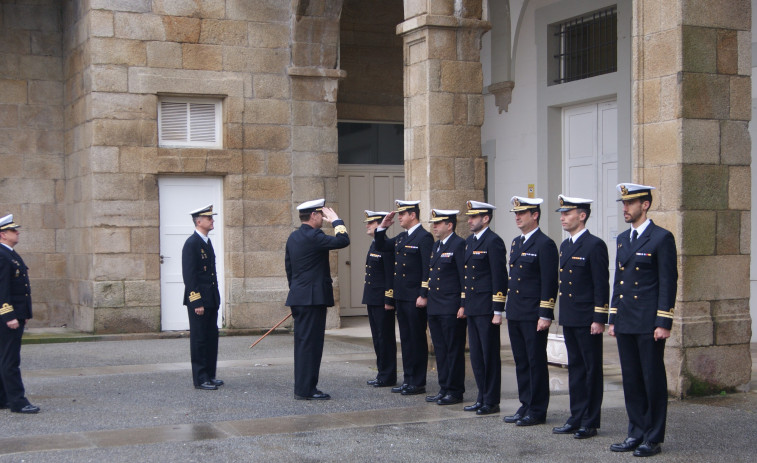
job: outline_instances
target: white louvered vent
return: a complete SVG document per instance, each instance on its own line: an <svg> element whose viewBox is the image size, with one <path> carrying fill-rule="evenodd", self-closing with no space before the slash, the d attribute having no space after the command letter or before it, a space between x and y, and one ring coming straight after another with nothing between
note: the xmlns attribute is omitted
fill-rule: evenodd
<svg viewBox="0 0 757 463"><path fill-rule="evenodd" d="M173 98L165 98L160 101L158 118L159 122L159 146L164 147L191 147L222 148L221 123L221 101L208 100Z"/></svg>

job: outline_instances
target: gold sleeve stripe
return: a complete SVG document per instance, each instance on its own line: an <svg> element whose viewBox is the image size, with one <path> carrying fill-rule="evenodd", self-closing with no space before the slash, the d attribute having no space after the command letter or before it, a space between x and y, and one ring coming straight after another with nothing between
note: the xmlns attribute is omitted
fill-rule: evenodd
<svg viewBox="0 0 757 463"><path fill-rule="evenodd" d="M427 288L428 290L429 286L429 281L425 281L421 282L421 284L422 289L423 288Z"/></svg>
<svg viewBox="0 0 757 463"><path fill-rule="evenodd" d="M606 307L595 307L595 312L598 313L608 314L609 313L609 309Z"/></svg>
<svg viewBox="0 0 757 463"><path fill-rule="evenodd" d="M390 289L385 291L385 297L388 297L393 298L393 289Z"/></svg>
<svg viewBox="0 0 757 463"><path fill-rule="evenodd" d="M188 298L190 302L193 302L198 300L202 298L201 297L200 293L196 292L190 292L189 298Z"/></svg>
<svg viewBox="0 0 757 463"><path fill-rule="evenodd" d="M333 229L335 230L335 234L345 233L345 234L347 233L347 229L346 226L342 225L338 225Z"/></svg>
<svg viewBox="0 0 757 463"><path fill-rule="evenodd" d="M659 310L657 312L657 316L660 317L672 319L673 318L673 314L671 312Z"/></svg>
<svg viewBox="0 0 757 463"><path fill-rule="evenodd" d="M465 292L461 292L461 298L464 299L465 297Z"/></svg>
<svg viewBox="0 0 757 463"><path fill-rule="evenodd" d="M14 311L14 310L13 306L7 303L4 303L0 309L0 315L4 315Z"/></svg>
<svg viewBox="0 0 757 463"><path fill-rule="evenodd" d="M555 305L555 299L551 298L547 301L540 301L540 308L543 308L554 309Z"/></svg>
<svg viewBox="0 0 757 463"><path fill-rule="evenodd" d="M611 308L610 307L609 312L611 314L616 314L617 312L617 308L613 308L615 307Z"/></svg>
<svg viewBox="0 0 757 463"><path fill-rule="evenodd" d="M492 295L492 301L494 302L498 302L505 303L506 301L506 297L502 292L498 292L498 293Z"/></svg>

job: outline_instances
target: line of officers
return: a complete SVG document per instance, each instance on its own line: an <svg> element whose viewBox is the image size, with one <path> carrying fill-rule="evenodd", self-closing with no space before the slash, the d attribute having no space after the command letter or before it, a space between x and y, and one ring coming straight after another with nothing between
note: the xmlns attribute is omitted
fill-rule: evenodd
<svg viewBox="0 0 757 463"><path fill-rule="evenodd" d="M489 228L496 207L485 202L468 201L466 214L470 235L466 240L456 234L458 210L431 209L431 234L419 222L419 201L396 201L396 212L365 211L367 233L373 237L367 256L363 302L367 307L377 361L377 376L366 383L376 388L391 387L391 392L407 396L425 394L428 351L426 332L428 326L436 358L439 389L424 400L440 405L451 405L463 402L465 369L464 354L467 330L471 365L477 388L476 400L462 409L481 415L499 413L501 383L500 326L505 317L515 363L520 407L503 420L521 427L545 424L549 397L549 385L546 347L555 305L559 298L559 315L568 354L570 417L551 432L585 440L598 434L603 394L602 333L606 330L617 339L629 425L626 440L612 445L610 450L643 457L659 454L664 437L667 401L667 383L664 362L665 339L670 336L677 285L676 246L672 234L647 218L654 187L628 183L617 185L625 221L632 227L618 236L613 291L610 298L608 249L604 241L587 230L592 200L559 195L562 228L571 235L559 246L539 229L542 199L513 196L511 210L521 234L511 241L509 260L503 239ZM399 326L403 377L397 382L395 318ZM391 239L385 234L396 218L404 231Z"/></svg>

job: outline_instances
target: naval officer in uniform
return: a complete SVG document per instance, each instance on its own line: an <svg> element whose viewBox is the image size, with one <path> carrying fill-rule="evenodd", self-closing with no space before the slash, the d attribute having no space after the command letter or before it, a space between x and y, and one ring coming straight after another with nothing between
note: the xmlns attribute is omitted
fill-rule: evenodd
<svg viewBox="0 0 757 463"><path fill-rule="evenodd" d="M19 225L15 223L12 214L0 219L0 409L7 408L16 413L37 414L41 408L31 404L25 396L25 391L20 372L20 357L21 341L27 319L32 319L32 304L28 270L23 260L14 249L19 240Z"/></svg>
<svg viewBox="0 0 757 463"><path fill-rule="evenodd" d="M394 254L390 251L379 251L376 247L375 240L372 240L366 259L366 266L364 287L362 303L366 304L374 349L376 356L377 373L376 377L367 381L368 385L375 387L390 387L396 385L397 371L395 324L395 312L392 298L385 299L386 292L392 288L394 265ZM373 238L376 229L388 212L365 210L365 217L366 233Z"/></svg>
<svg viewBox="0 0 757 463"><path fill-rule="evenodd" d="M329 251L346 247L351 243L344 223L332 209L325 206L325 199L306 201L297 207L302 226L291 233L286 243L285 266L289 289L286 305L290 307L294 321L294 395L296 400L328 400L331 396L317 389L324 342L324 336L327 308L334 305L333 291L329 260ZM321 229L324 221L331 223L334 228L335 236L326 235Z"/></svg>
<svg viewBox="0 0 757 463"><path fill-rule="evenodd" d="M471 365L478 391L475 403L463 407L464 411L474 411L479 415L498 413L501 395L501 381L500 328L506 299L507 287L506 248L503 240L489 228L496 207L488 203L476 201L467 201L467 222L471 233L466 240L464 259L464 292L462 298L462 303L467 321Z"/></svg>
<svg viewBox="0 0 757 463"><path fill-rule="evenodd" d="M190 212L196 231L186 240L182 250L182 275L185 288L183 303L187 308L190 328L190 347L193 381L196 389L213 390L224 384L222 380L216 379L216 373L218 346L218 330L217 321L220 302L220 295L218 285L214 250L208 234L214 228L213 205L207 206Z"/></svg>
<svg viewBox="0 0 757 463"><path fill-rule="evenodd" d="M506 315L510 340L515 363L519 397L521 405L514 415L505 416L503 421L520 426L530 426L545 423L549 397L549 381L546 348L549 328L551 324L558 288L558 271L559 259L556 243L539 229L542 198L528 198L513 196L511 201L517 227L521 230L521 235L514 238L511 249L509 285L506 306Z"/></svg>
<svg viewBox="0 0 757 463"><path fill-rule="evenodd" d="M394 252L395 262L392 289L386 293L395 305L400 335L403 369L403 381L401 385L392 388L392 392L404 395L413 395L425 393L428 356L428 347L426 334L427 316L427 301L423 293L428 284L429 265L433 241L431 233L424 229L419 220L419 201L396 200L397 212L390 212L382 221L375 233L376 248L382 251ZM396 214L404 231L393 238L386 238L386 229L394 223L393 219Z"/></svg>
<svg viewBox="0 0 757 463"><path fill-rule="evenodd" d="M461 303L464 271L463 266L465 240L455 233L458 210L432 209L431 217L432 231L437 240L434 244L430 260L428 285L422 292L427 299L428 324L436 358L439 388L439 393L427 396L425 401L443 405L459 404L463 399L465 374L465 356L466 324Z"/></svg>
<svg viewBox="0 0 757 463"><path fill-rule="evenodd" d="M627 436L623 443L611 444L611 450L617 452L634 451L634 456L646 457L660 453L665 431L668 395L664 355L665 343L672 327L678 280L676 243L673 235L647 218L647 213L652 203L651 191L654 187L623 182L617 186L623 206L624 221L632 226L617 237L617 259L609 319L609 334L617 338L626 408L629 420Z"/></svg>
<svg viewBox="0 0 757 463"><path fill-rule="evenodd" d="M585 225L591 213L591 199L577 198L558 195L562 229L571 235L560 245L559 292L559 321L562 326L568 357L570 408L571 415L563 426L553 428L554 434L572 434L577 440L595 436L600 425L600 414L603 395L603 363L602 338L609 311L609 287L608 250L604 241L590 233Z"/></svg>

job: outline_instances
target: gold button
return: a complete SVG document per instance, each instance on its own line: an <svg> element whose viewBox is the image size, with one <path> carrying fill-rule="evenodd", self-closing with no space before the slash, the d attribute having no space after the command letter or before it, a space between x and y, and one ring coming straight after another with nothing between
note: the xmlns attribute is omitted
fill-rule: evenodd
<svg viewBox="0 0 757 463"><path fill-rule="evenodd" d="M638 299L638 295L637 297L635 294L634 299Z"/></svg>
<svg viewBox="0 0 757 463"><path fill-rule="evenodd" d="M624 267L620 267L620 270L623 271L624 269Z"/></svg>
<svg viewBox="0 0 757 463"><path fill-rule="evenodd" d="M623 285L624 283L625 282L621 280L620 283L620 285Z"/></svg>
<svg viewBox="0 0 757 463"><path fill-rule="evenodd" d="M519 265L519 268L523 268L522 265Z"/></svg>
<svg viewBox="0 0 757 463"><path fill-rule="evenodd" d="M510 267L513 268L514 266L514 264L511 264Z"/></svg>
<svg viewBox="0 0 757 463"><path fill-rule="evenodd" d="M401 264L403 265L403 267L407 265L405 263Z"/></svg>
<svg viewBox="0 0 757 463"><path fill-rule="evenodd" d="M403 274L401 275L404 277L407 275Z"/></svg>
<svg viewBox="0 0 757 463"><path fill-rule="evenodd" d="M569 270L569 273L572 274L573 273L572 270L573 269Z"/></svg>
<svg viewBox="0 0 757 463"><path fill-rule="evenodd" d="M638 286L638 282L639 281L635 282L635 285Z"/></svg>
<svg viewBox="0 0 757 463"><path fill-rule="evenodd" d="M638 271L639 271L639 267L636 267L635 270Z"/></svg>
<svg viewBox="0 0 757 463"><path fill-rule="evenodd" d="M513 278L510 276L509 275L508 280L511 280Z"/></svg>
<svg viewBox="0 0 757 463"><path fill-rule="evenodd" d="M516 290L516 293L519 294L519 290Z"/></svg>
<svg viewBox="0 0 757 463"><path fill-rule="evenodd" d="M562 296L562 292L559 292L558 295L561 296Z"/></svg>
<svg viewBox="0 0 757 463"><path fill-rule="evenodd" d="M517 281L521 281L521 280L520 276L517 280Z"/></svg>
<svg viewBox="0 0 757 463"><path fill-rule="evenodd" d="M561 272L563 272L563 269L558 270Z"/></svg>
<svg viewBox="0 0 757 463"><path fill-rule="evenodd" d="M467 269L467 264L463 267Z"/></svg>
<svg viewBox="0 0 757 463"><path fill-rule="evenodd" d="M621 300L623 297L622 293L619 297Z"/></svg>
<svg viewBox="0 0 757 463"><path fill-rule="evenodd" d="M572 298L572 294L569 294L569 297Z"/></svg>
<svg viewBox="0 0 757 463"><path fill-rule="evenodd" d="M567 283L570 285L572 285L572 281Z"/></svg>
<svg viewBox="0 0 757 463"><path fill-rule="evenodd" d="M509 289L507 290L508 294L511 290Z"/></svg>

